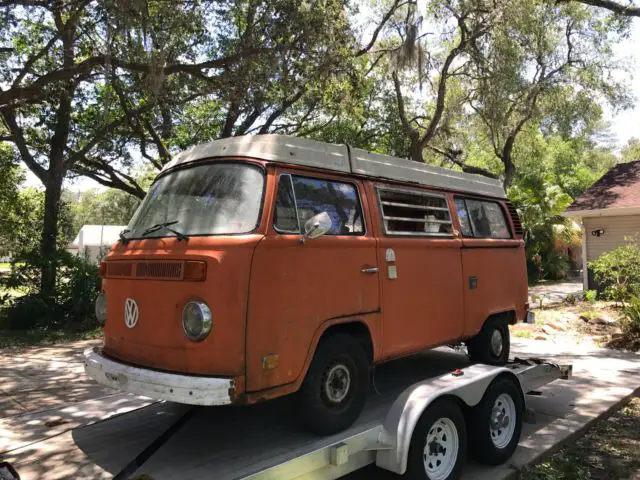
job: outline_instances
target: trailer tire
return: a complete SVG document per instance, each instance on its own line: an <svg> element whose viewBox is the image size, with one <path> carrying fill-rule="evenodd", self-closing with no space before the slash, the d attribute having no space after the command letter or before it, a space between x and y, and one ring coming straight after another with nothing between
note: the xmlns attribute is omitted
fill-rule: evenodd
<svg viewBox="0 0 640 480"><path fill-rule="evenodd" d="M467 433L466 424L459 403L449 398L441 398L433 402L423 413L413 431L407 462L407 469L405 477L411 480L435 479L440 480L455 480L460 478L466 460L467 444Z"/></svg>
<svg viewBox="0 0 640 480"><path fill-rule="evenodd" d="M523 418L523 398L515 380L505 376L496 378L486 391L481 402L471 410L469 427L470 431L470 439L474 446L472 454L474 459L480 463L491 465L502 464L511 457L517 447L521 435Z"/></svg>
<svg viewBox="0 0 640 480"><path fill-rule="evenodd" d="M490 318L486 321L478 334L472 338L466 341L467 349L469 356L474 363L482 363L492 365L505 365L508 361L510 350L510 334L507 320L503 317L496 316Z"/></svg>
<svg viewBox="0 0 640 480"><path fill-rule="evenodd" d="M353 424L363 410L369 392L370 366L365 352L360 342L352 336L345 334L335 334L321 340L310 366L299 393L301 419L308 429L320 435L327 435L341 431Z"/></svg>

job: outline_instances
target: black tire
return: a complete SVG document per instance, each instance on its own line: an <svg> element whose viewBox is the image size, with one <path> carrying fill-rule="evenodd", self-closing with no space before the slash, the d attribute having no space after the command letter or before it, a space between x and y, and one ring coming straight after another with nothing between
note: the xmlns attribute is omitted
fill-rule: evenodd
<svg viewBox="0 0 640 480"><path fill-rule="evenodd" d="M471 412L469 425L470 431L470 439L474 447L472 453L474 459L480 463L491 465L502 464L510 458L517 447L521 435L523 418L523 401L521 393L514 380L503 376L497 378L489 387L485 393L481 402ZM498 428L492 430L493 410L496 401L502 394L510 397L513 404L505 408L504 400L498 402L497 408L501 410L503 415L511 409L515 411L515 418L508 418L509 425L502 425L502 429ZM498 431L508 433L512 421L514 428L511 437L507 435L501 440L507 444L501 444Z"/></svg>
<svg viewBox="0 0 640 480"><path fill-rule="evenodd" d="M454 465L446 480L455 480L460 478L466 461L467 447L467 430L465 420L459 404L455 399L444 398L435 401L427 408L416 425L412 437L408 457L406 476L409 480L422 480L431 478L427 470L425 455L425 450L428 437L433 428L437 428L435 424L441 419L449 419L456 428L458 436L458 450ZM437 444L433 448L440 448ZM444 456L447 452L441 452Z"/></svg>
<svg viewBox="0 0 640 480"><path fill-rule="evenodd" d="M492 317L487 320L478 334L474 337L466 341L467 349L469 356L474 363L483 363L493 365L502 365L506 364L509 358L510 348L510 334L507 320L503 317ZM492 346L492 339L494 335L500 335L500 348L498 353Z"/></svg>
<svg viewBox="0 0 640 480"><path fill-rule="evenodd" d="M322 340L317 349L299 393L301 419L308 429L320 435L326 435L338 432L350 426L358 418L364 407L369 392L370 372L370 365L362 345L354 337L344 334L336 334ZM345 386L345 371L348 372L348 386ZM334 382L335 390L331 388L331 378ZM344 392L344 398L339 398Z"/></svg>

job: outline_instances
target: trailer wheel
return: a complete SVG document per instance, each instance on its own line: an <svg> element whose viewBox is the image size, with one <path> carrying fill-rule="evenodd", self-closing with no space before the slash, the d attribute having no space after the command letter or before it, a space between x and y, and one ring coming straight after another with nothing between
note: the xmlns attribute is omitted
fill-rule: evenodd
<svg viewBox="0 0 640 480"><path fill-rule="evenodd" d="M493 365L502 365L508 362L510 350L510 334L507 322L503 317L492 317L487 320L478 334L466 342L468 353L472 361L476 363L483 363Z"/></svg>
<svg viewBox="0 0 640 480"><path fill-rule="evenodd" d="M369 390L369 362L361 344L352 336L344 334L336 334L322 340L318 347L301 388L299 398L301 405L300 410L302 422L313 432L323 435L339 432L352 424L363 410Z"/></svg>
<svg viewBox="0 0 640 480"><path fill-rule="evenodd" d="M436 480L450 480L459 479L466 459L467 443L467 433L464 417L457 402L446 399L440 399L433 402L425 411L416 425L413 433L409 451L406 477L411 480L425 479Z"/></svg>
<svg viewBox="0 0 640 480"><path fill-rule="evenodd" d="M472 410L470 422L470 438L474 445L473 454L474 459L481 463L495 465L503 463L510 458L517 447L520 438L522 427L524 405L520 391L514 380L504 376L496 379L486 391L481 402Z"/></svg>

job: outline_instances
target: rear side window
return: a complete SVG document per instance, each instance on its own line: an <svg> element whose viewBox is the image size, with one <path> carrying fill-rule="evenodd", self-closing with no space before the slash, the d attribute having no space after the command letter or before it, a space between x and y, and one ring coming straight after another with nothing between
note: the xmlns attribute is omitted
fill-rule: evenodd
<svg viewBox="0 0 640 480"><path fill-rule="evenodd" d="M469 199L456 198L455 201L457 213L459 218L463 235L468 237L506 239L512 238L503 210L497 202Z"/></svg>
<svg viewBox="0 0 640 480"><path fill-rule="evenodd" d="M446 198L441 195L382 188L377 190L382 214L384 230L387 235L439 236L450 236L452 232L451 218Z"/></svg>
<svg viewBox="0 0 640 480"><path fill-rule="evenodd" d="M306 221L315 215L324 212L328 214L332 222L332 227L326 235L364 235L364 226L362 210L357 190L354 184L285 174L280 176L277 197L274 227L278 232L301 234Z"/></svg>

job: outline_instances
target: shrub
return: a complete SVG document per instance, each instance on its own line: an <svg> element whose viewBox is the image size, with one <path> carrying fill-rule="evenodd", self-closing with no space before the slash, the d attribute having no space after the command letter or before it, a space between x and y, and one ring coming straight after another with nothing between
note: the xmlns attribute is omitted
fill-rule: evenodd
<svg viewBox="0 0 640 480"><path fill-rule="evenodd" d="M633 296L640 296L640 246L636 243L632 243L617 248L607 253L600 256L596 261L590 262L589 267L593 270L595 280L604 287L602 291L604 298L623 303L627 301Z"/></svg>
<svg viewBox="0 0 640 480"><path fill-rule="evenodd" d="M41 258L37 250L32 250L23 254L18 263L14 263L11 274L0 280L0 284L6 287L24 290L28 293L21 297L5 299L5 311L2 327L16 330L47 326L48 327L76 328L86 326L94 321L93 304L100 288L99 268L85 259L61 250L57 254L58 264L55 295L50 298L44 298L39 293L40 270Z"/></svg>
<svg viewBox="0 0 640 480"><path fill-rule="evenodd" d="M557 280L566 278L571 266L570 259L565 255L556 251L551 251L542 257L542 274L546 279Z"/></svg>
<svg viewBox="0 0 640 480"><path fill-rule="evenodd" d="M630 301L628 305L624 308L624 317L621 322L621 326L624 342L626 346L633 350L636 350L640 348L640 296L635 296Z"/></svg>
<svg viewBox="0 0 640 480"><path fill-rule="evenodd" d="M589 290L585 292L584 297L585 295L585 300L590 304L594 304L597 298L597 292L594 290Z"/></svg>

